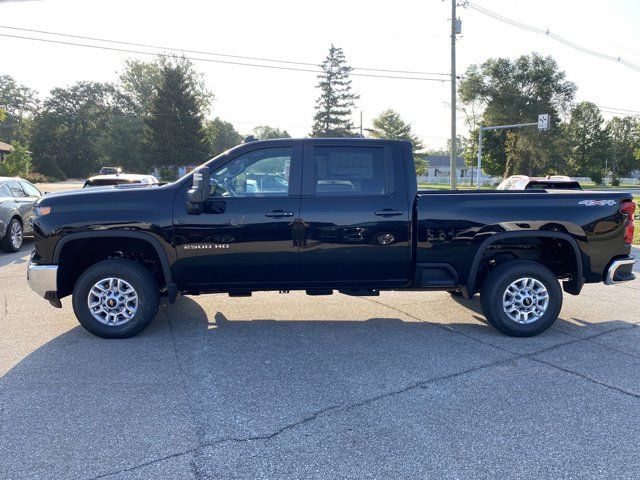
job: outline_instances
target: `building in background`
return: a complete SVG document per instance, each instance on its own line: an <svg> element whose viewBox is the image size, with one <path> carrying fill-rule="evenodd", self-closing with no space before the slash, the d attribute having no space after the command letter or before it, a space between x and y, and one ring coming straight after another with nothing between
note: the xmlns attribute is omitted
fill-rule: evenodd
<svg viewBox="0 0 640 480"><path fill-rule="evenodd" d="M9 154L13 149L14 148L10 145L4 142L0 141L0 162L4 161L5 156Z"/></svg>
<svg viewBox="0 0 640 480"><path fill-rule="evenodd" d="M449 156L432 155L429 155L421 157L428 162L428 167L425 176L428 177L448 177L450 172L450 160ZM471 168L467 165L462 157L457 157L456 162L456 176L459 178L465 178L470 176Z"/></svg>

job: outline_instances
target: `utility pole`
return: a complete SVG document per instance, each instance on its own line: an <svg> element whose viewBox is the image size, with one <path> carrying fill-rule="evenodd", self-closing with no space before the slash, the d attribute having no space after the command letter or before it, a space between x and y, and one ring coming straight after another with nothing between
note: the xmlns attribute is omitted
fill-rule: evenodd
<svg viewBox="0 0 640 480"><path fill-rule="evenodd" d="M450 165L450 189L456 189L457 172L456 167L457 160L456 157L456 141L457 137L456 130L456 35L457 31L456 6L457 0L452 0L451 25L451 120Z"/></svg>

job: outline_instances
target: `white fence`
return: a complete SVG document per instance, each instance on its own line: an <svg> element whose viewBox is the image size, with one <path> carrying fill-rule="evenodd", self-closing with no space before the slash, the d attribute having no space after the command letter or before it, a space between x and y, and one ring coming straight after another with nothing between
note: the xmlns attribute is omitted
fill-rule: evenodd
<svg viewBox="0 0 640 480"><path fill-rule="evenodd" d="M437 177L431 176L418 176L417 178L418 184L446 185L450 185L450 177L448 176ZM476 178L474 174L473 179L469 176L457 177L457 184L461 186L468 186L472 185L476 186ZM496 185L503 179L500 177L495 177L483 176L481 179L481 185Z"/></svg>
<svg viewBox="0 0 640 480"><path fill-rule="evenodd" d="M418 184L433 185L450 185L450 178L447 176L438 177L430 176L417 176ZM481 179L481 185L497 185L504 179L501 177L495 177L483 176ZM465 186L476 185L476 180L475 175L472 180L468 175L464 177L458 177L457 180L458 185ZM640 179L636 178L620 178L619 180L621 185L640 186ZM570 177L582 184L593 184L592 180L588 177ZM611 179L606 177L603 181L604 186L611 185Z"/></svg>
<svg viewBox="0 0 640 480"><path fill-rule="evenodd" d="M636 178L618 178L621 185L640 185L640 179ZM593 183L589 177L571 177L575 180L581 183ZM611 185L611 178L603 178L603 185Z"/></svg>

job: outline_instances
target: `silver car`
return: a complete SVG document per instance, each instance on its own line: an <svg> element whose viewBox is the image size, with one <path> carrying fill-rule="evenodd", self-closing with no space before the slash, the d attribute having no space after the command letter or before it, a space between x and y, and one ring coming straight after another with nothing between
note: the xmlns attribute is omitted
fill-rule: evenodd
<svg viewBox="0 0 640 480"><path fill-rule="evenodd" d="M32 235L33 231L30 220L33 215L33 203L43 195L35 186L25 180L18 178L0 177L0 249L9 252L15 252L19 250L22 245L23 239L25 235Z"/></svg>

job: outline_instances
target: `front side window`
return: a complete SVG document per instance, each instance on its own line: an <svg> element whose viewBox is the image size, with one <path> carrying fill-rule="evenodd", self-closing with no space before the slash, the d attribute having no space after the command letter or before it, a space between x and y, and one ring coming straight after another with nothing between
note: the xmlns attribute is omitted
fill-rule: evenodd
<svg viewBox="0 0 640 480"><path fill-rule="evenodd" d="M252 151L240 156L211 174L210 181L212 191L211 195L215 197L247 197L270 196L287 196L289 192L289 178L292 159L292 147L271 148Z"/></svg>
<svg viewBox="0 0 640 480"><path fill-rule="evenodd" d="M0 196L3 196L12 197L13 195L7 184L2 184L4 185L0 185Z"/></svg>
<svg viewBox="0 0 640 480"><path fill-rule="evenodd" d="M363 195L382 195L390 193L389 181L391 173L385 164L384 148L366 147L314 147L313 153L314 175L314 187L315 195L324 196Z"/></svg>

